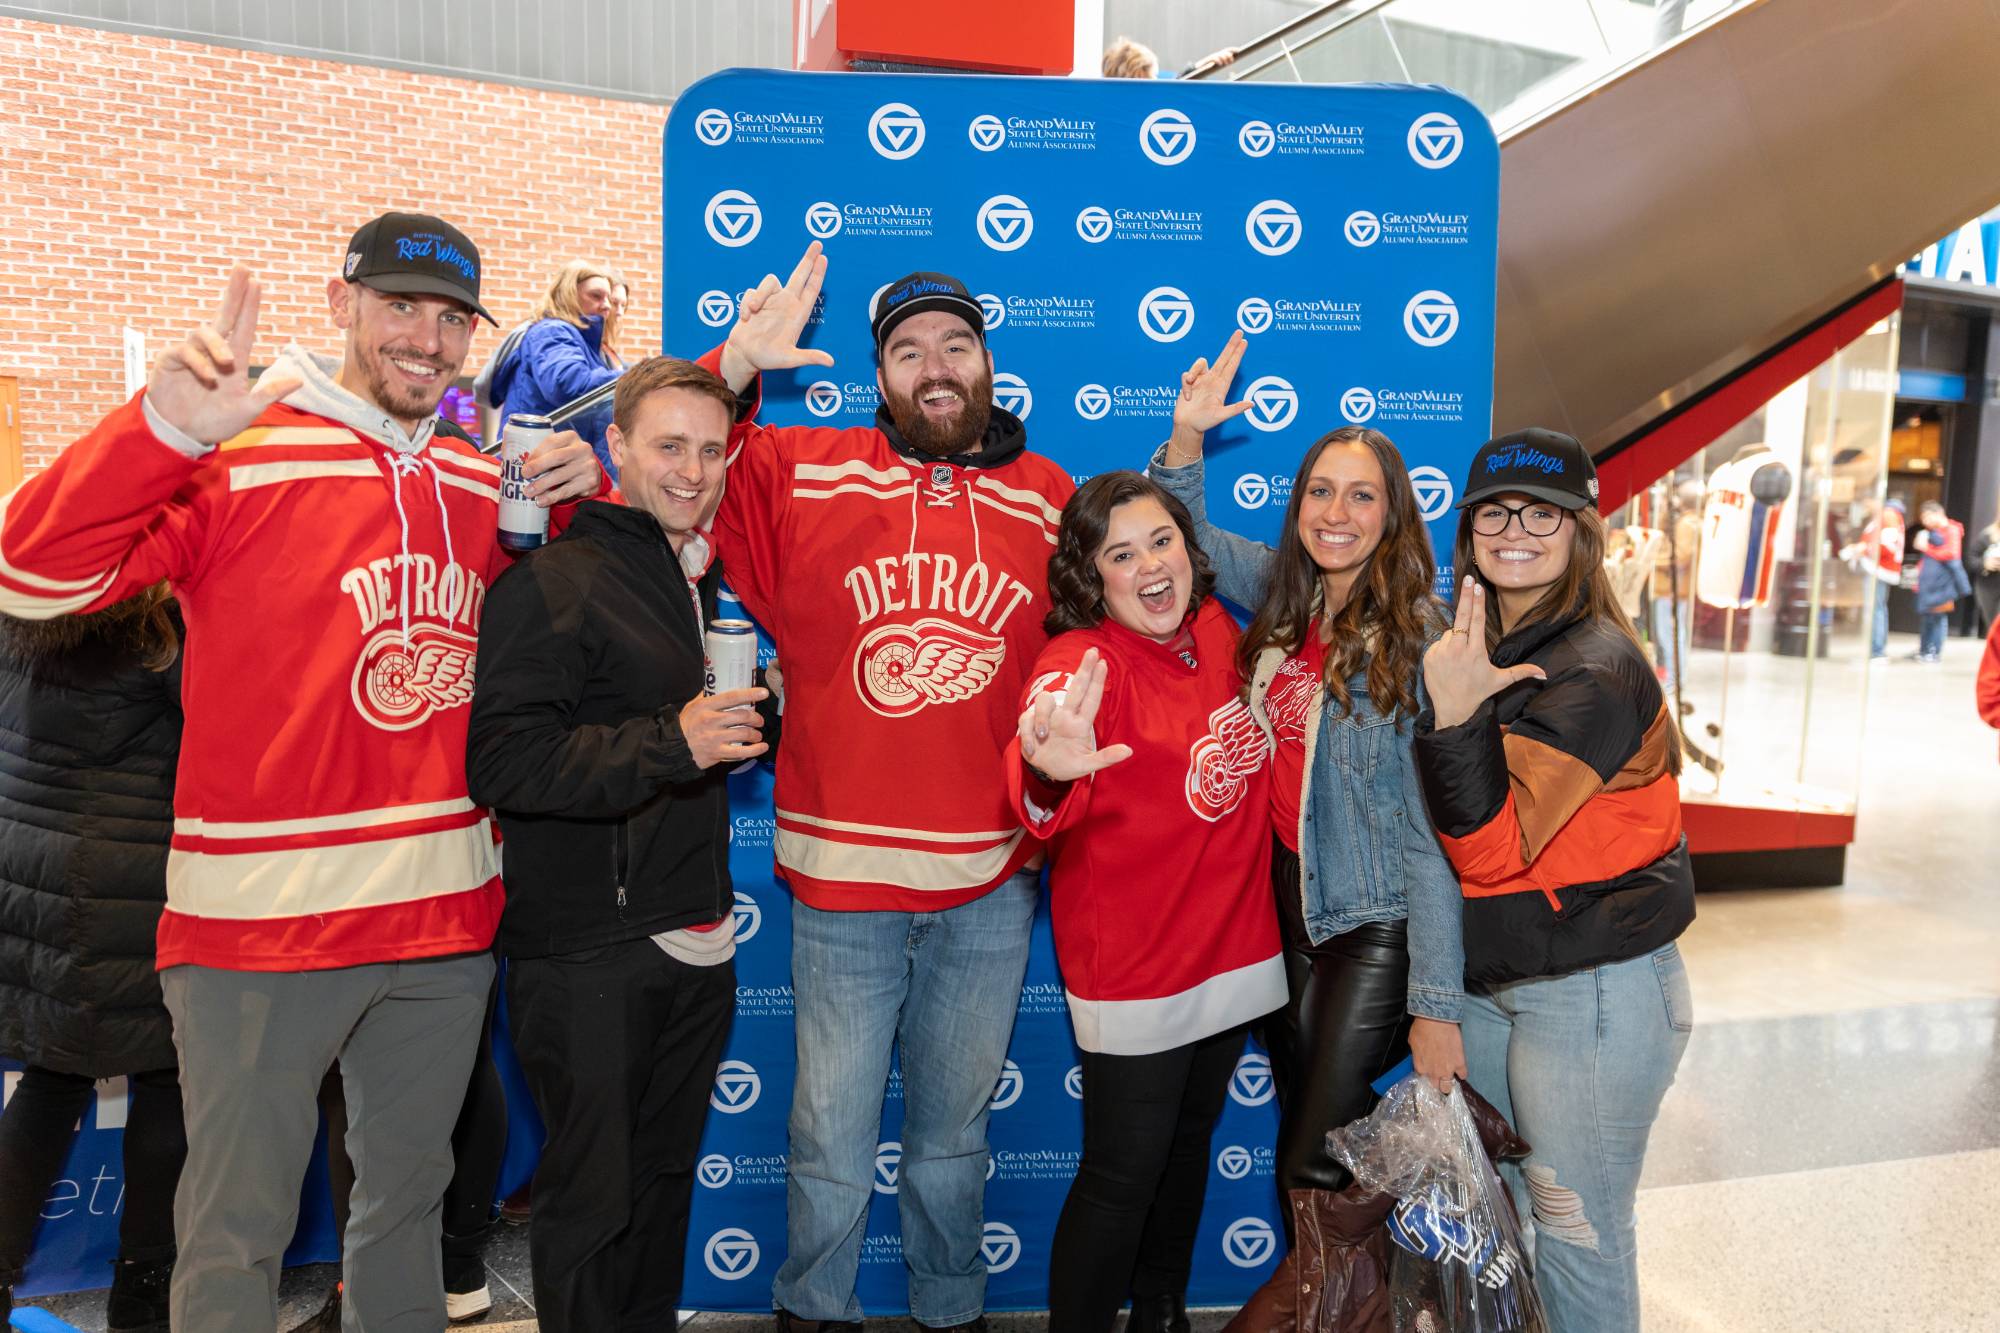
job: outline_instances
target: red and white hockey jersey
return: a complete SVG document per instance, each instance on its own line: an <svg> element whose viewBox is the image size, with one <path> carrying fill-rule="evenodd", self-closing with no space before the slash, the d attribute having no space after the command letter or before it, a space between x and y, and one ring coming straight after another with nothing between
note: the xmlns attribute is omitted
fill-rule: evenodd
<svg viewBox="0 0 2000 1333"><path fill-rule="evenodd" d="M1131 744L1132 757L1052 793L1025 772L1016 738L1008 747L1009 794L1031 831L1050 840L1052 927L1077 1043L1087 1051L1133 1056L1171 1049L1259 1017L1286 1002L1286 986L1270 874L1270 743L1241 698L1234 656L1238 630L1218 601L1209 599L1192 620L1193 666L1175 650L1110 622L1059 636L1042 652L1020 706L1046 689L1065 689L1088 648L1096 647L1108 668L1095 728L1097 745Z"/></svg>
<svg viewBox="0 0 2000 1333"><path fill-rule="evenodd" d="M934 911L971 901L1001 882L1039 849L1010 811L1000 753L1015 729L1021 685L1045 638L1047 564L1073 480L1050 459L1019 449L991 467L905 457L879 428L762 427L739 424L714 535L733 590L774 639L786 678L786 731L775 778L776 865L799 899L820 910Z"/></svg>
<svg viewBox="0 0 2000 1333"><path fill-rule="evenodd" d="M328 365L291 346L278 360L307 383L214 451L162 442L139 396L115 411L0 506L0 611L36 618L106 606L164 578L172 583L188 624L183 693L185 720L157 965L196 964L242 970L314 970L487 949L503 904L490 820L467 796L465 755L476 633L487 586L506 560L495 539L500 467L467 444L420 428L415 438L333 381Z"/></svg>

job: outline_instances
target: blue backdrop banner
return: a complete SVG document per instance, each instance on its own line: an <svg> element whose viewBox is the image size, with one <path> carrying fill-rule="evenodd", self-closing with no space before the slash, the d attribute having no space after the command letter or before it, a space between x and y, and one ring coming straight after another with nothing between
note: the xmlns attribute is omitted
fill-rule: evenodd
<svg viewBox="0 0 2000 1333"><path fill-rule="evenodd" d="M980 295L996 365L996 399L1027 422L1030 444L1076 476L1143 464L1168 430L1180 372L1241 328L1251 340L1236 393L1255 406L1208 441L1209 514L1216 523L1273 541L1301 454L1323 432L1351 422L1384 430L1403 450L1449 581L1452 489L1490 422L1498 151L1484 116L1444 89L730 71L695 85L674 105L664 141L665 347L691 356L723 340L740 293L820 239L832 259L808 341L836 357L834 368L765 377L765 421L864 425L878 403L867 311L879 287L917 268L955 274ZM770 771L755 766L731 780L739 942L737 1017L702 1148L688 1258L687 1304L703 1309L764 1311L784 1247L786 1121L793 1067L789 894L772 878ZM1079 1155L1081 1076L1043 910L1008 1061L994 1094L984 1247L992 1309L1042 1307L1053 1226ZM1234 1303L1261 1281L1282 1252L1273 1180L1276 1113L1268 1059L1254 1047L1241 1058L1212 1147L1213 1169L1189 1298L1196 1303ZM122 1201L123 1080L106 1081L48 1201L22 1294L105 1285ZM860 1297L871 1314L907 1309L897 1218L901 1086L892 1076L883 1108L874 1197L861 1250ZM513 1114L504 1191L526 1178L540 1133L503 1035L498 1053ZM320 1149L315 1148L291 1262L335 1256Z"/></svg>
<svg viewBox="0 0 2000 1333"><path fill-rule="evenodd" d="M1180 372L1241 328L1251 340L1236 393L1254 406L1208 442L1209 513L1215 522L1273 541L1298 462L1312 440L1345 423L1375 426L1399 444L1447 565L1454 485L1490 423L1499 153L1483 115L1443 89L730 71L692 86L675 105L664 135L665 347L692 356L724 339L742 293L768 273L786 274L814 238L830 256L825 288L805 341L833 353L835 366L764 376L765 422L863 426L879 404L868 312L879 288L914 269L952 273L977 293L986 314L998 402L1026 421L1030 444L1081 479L1109 468L1140 468L1168 431ZM793 1065L789 893L772 878L770 773L757 767L733 779L739 994L736 1026L711 1099L690 1237L686 1303L704 1309L764 1311L784 1252L786 1122ZM1079 1156L1081 1077L1044 908L1007 1063L993 1096L984 1248L992 1309L1043 1307L1052 1231ZM1213 1166L1190 1294L1194 1303L1239 1302L1283 1253L1273 1176L1276 1111L1268 1058L1254 1046L1241 1058L1212 1147ZM874 1197L861 1250L859 1297L871 1314L908 1308L897 1213L902 1086L893 1075L882 1110Z"/></svg>

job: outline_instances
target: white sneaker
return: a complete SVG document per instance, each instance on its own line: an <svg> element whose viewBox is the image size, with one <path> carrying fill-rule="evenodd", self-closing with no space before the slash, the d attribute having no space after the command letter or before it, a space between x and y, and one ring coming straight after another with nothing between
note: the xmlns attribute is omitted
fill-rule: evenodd
<svg viewBox="0 0 2000 1333"><path fill-rule="evenodd" d="M446 1312L449 1323L454 1324L473 1322L483 1318L493 1308L489 1285L482 1283L476 1290L464 1292L446 1292Z"/></svg>

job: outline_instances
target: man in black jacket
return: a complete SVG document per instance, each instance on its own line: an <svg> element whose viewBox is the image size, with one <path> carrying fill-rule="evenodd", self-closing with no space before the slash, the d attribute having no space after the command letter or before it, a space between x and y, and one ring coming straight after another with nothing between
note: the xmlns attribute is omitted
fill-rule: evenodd
<svg viewBox="0 0 2000 1333"><path fill-rule="evenodd" d="M763 688L704 695L703 631L721 577L699 525L720 488L735 399L721 379L687 361L652 357L620 380L607 440L622 471L625 504L585 503L560 538L518 562L493 584L482 618L467 763L473 799L495 808L503 834L506 905L500 928L513 1040L549 1137L534 1182L535 1216L530 1242L536 1308L544 1333L675 1327L697 1144L734 1003L732 890L727 865L727 770L767 751Z"/></svg>

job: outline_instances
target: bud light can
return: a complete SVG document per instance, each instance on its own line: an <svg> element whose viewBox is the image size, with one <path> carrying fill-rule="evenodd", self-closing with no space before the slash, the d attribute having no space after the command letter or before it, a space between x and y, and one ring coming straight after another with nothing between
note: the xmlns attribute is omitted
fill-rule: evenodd
<svg viewBox="0 0 2000 1333"><path fill-rule="evenodd" d="M544 443L553 430L549 417L529 414L512 414L507 419L502 438L501 458L502 470L498 525L498 541L501 547L514 553L535 550L547 541L549 513L529 496L523 466L525 458Z"/></svg>
<svg viewBox="0 0 2000 1333"><path fill-rule="evenodd" d="M750 688L753 684L757 652L757 640L752 622L740 619L719 619L710 623L703 641L707 660L706 677L706 692L712 695L731 690Z"/></svg>

